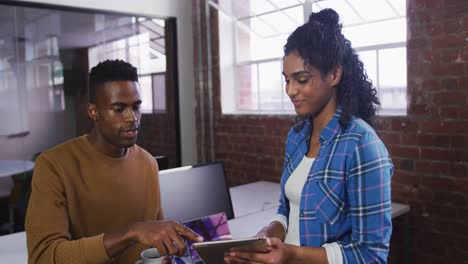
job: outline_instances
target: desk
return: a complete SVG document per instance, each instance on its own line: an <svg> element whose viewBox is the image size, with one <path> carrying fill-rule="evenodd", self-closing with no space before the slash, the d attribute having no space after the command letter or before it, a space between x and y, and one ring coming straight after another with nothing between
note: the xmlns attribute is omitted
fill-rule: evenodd
<svg viewBox="0 0 468 264"><path fill-rule="evenodd" d="M26 235L25 232L21 232L17 233L7 235L0 236L0 259L2 263L21 264L27 263Z"/></svg>
<svg viewBox="0 0 468 264"><path fill-rule="evenodd" d="M13 181L9 177L13 175L23 173L32 170L34 166L34 162L27 160L0 160L0 197L4 197L9 196L10 192L13 187ZM7 177L7 179L1 179Z"/></svg>
<svg viewBox="0 0 468 264"><path fill-rule="evenodd" d="M281 193L280 184L272 182L264 181L255 182L238 186L232 187L230 189L231 198L235 217L240 217L251 214L257 212L262 211L273 208L277 209L280 193Z"/></svg>
<svg viewBox="0 0 468 264"><path fill-rule="evenodd" d="M281 191L279 183L264 181L259 181L230 188L231 198L235 216L236 218L258 212L267 210L272 208L276 209L279 204L279 198ZM396 203L392 203L392 219L403 215L410 211L410 207L408 205Z"/></svg>
<svg viewBox="0 0 468 264"><path fill-rule="evenodd" d="M262 228L267 224L276 213L277 202L280 194L280 185L277 183L262 181L252 183L230 188L231 197L234 211L235 218L228 221L233 238L239 238L253 236ZM27 258L26 239L25 232L15 234L0 236L0 258L3 263L19 264L27 262ZM411 208L407 205L392 203L392 218L398 217L407 213Z"/></svg>
<svg viewBox="0 0 468 264"><path fill-rule="evenodd" d="M34 165L34 161L24 160L0 160L0 177L4 177L26 172L33 169Z"/></svg>

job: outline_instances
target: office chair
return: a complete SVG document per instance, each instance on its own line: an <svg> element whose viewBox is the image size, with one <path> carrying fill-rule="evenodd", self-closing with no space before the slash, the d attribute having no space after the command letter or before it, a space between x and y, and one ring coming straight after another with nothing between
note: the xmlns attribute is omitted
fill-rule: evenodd
<svg viewBox="0 0 468 264"><path fill-rule="evenodd" d="M156 156L154 157L157 161L158 162L159 170L165 170L169 168L168 159L168 157L167 156L159 155L161 156Z"/></svg>
<svg viewBox="0 0 468 264"><path fill-rule="evenodd" d="M31 170L26 172L18 174L12 176L14 182L14 186L10 194L8 204L9 217L9 221L6 229L11 233L24 230L24 225L26 214L27 209L31 192L31 185L33 173L33 170ZM32 156L32 161L35 161L41 153L40 151Z"/></svg>

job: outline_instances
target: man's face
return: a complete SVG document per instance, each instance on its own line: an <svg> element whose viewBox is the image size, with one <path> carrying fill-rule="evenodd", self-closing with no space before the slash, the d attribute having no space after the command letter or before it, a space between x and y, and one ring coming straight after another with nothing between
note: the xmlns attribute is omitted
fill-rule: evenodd
<svg viewBox="0 0 468 264"><path fill-rule="evenodd" d="M90 116L95 122L95 129L98 134L101 141L100 145L112 151L130 147L136 143L141 117L141 101L138 82L130 81L112 81L106 82L97 88L96 95L95 104L90 104ZM93 117L93 106L95 112Z"/></svg>

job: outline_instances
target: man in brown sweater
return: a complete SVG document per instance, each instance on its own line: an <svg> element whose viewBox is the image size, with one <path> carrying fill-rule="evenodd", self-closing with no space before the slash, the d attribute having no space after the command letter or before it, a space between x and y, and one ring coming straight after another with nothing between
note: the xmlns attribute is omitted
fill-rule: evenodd
<svg viewBox="0 0 468 264"><path fill-rule="evenodd" d="M182 254L185 250L184 238L201 241L197 234L181 225L171 221L163 221L159 187L157 162L150 154L135 144L140 123L141 114L140 110L141 102L136 68L123 61L104 61L91 70L88 115L93 120L94 128L90 133L64 143L45 152L36 161L32 185L32 191L26 218L26 231L29 263L133 263L138 259L141 251L149 247L157 247L162 254Z"/></svg>

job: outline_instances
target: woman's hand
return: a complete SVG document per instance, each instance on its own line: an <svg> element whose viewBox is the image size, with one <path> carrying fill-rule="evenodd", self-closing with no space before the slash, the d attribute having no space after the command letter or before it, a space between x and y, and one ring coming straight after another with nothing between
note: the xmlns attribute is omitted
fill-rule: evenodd
<svg viewBox="0 0 468 264"><path fill-rule="evenodd" d="M240 264L249 263L260 264L258 263L267 264L275 264L286 263L289 257L290 253L290 246L283 243L280 239L276 238L267 238L268 252L264 253L258 252L254 252L240 251L236 248L232 248L229 252L226 252L225 257L225 262L229 264Z"/></svg>

